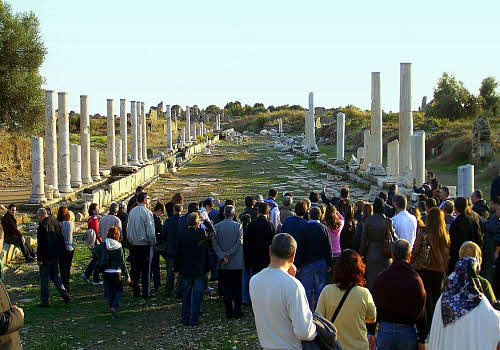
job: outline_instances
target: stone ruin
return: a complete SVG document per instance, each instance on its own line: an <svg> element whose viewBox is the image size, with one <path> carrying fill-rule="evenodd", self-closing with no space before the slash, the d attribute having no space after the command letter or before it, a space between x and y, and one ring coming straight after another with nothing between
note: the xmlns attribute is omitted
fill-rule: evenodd
<svg viewBox="0 0 500 350"><path fill-rule="evenodd" d="M492 155L491 130L490 124L486 116L482 116L474 121L472 127L472 157L473 161L486 161L491 159Z"/></svg>

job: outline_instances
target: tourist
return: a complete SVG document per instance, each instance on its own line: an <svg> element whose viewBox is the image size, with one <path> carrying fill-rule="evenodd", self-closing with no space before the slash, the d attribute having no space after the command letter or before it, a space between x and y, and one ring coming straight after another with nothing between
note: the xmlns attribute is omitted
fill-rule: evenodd
<svg viewBox="0 0 500 350"><path fill-rule="evenodd" d="M242 273L242 304L247 306L250 302L249 287L249 282L252 275L250 266L246 265L244 260L244 267ZM243 235L243 241L245 241L248 226L251 221L251 218L249 214L240 215L240 220L242 225ZM243 245L243 256L245 256L245 251Z"/></svg>
<svg viewBox="0 0 500 350"><path fill-rule="evenodd" d="M497 302L496 297L494 293L490 283L486 278L482 277L479 273L481 271L482 263L482 254L481 250L477 244L470 241L466 241L461 247L459 251L459 259L466 257L470 257L475 258L477 262L477 266L478 270L476 270L477 276L479 280L483 292L490 302L491 306L495 306Z"/></svg>
<svg viewBox="0 0 500 350"><path fill-rule="evenodd" d="M30 263L36 261L35 251L26 239L17 228L17 224L16 215L17 209L15 204L10 204L7 211L4 215L1 220L1 224L4 232L4 243L11 244L19 247L24 257L26 262Z"/></svg>
<svg viewBox="0 0 500 350"><path fill-rule="evenodd" d="M475 190L471 195L470 199L473 205L471 209L481 217L485 219L488 219L490 215L489 209L484 199L483 198L483 194L481 190Z"/></svg>
<svg viewBox="0 0 500 350"><path fill-rule="evenodd" d="M356 229L356 233L354 237L353 244L353 248L359 253L361 252L360 247L364 229L366 224L366 220L373 215L373 207L370 203L366 203L363 205L362 212L362 220L358 222L357 228Z"/></svg>
<svg viewBox="0 0 500 350"><path fill-rule="evenodd" d="M102 242L102 238L98 234L99 221L101 217L99 214L99 208L97 203L92 203L89 207L88 214L89 212L89 217L87 221L87 226L88 230L94 231L96 240L88 246L95 244L99 244ZM82 275L82 278L87 282L91 274L93 274L93 285L96 286L102 285L104 283L100 279L100 275L96 265L97 260L96 256L92 252L92 258L85 271Z"/></svg>
<svg viewBox="0 0 500 350"><path fill-rule="evenodd" d="M430 331L430 324L436 303L439 298L448 266L450 250L450 238L445 226L444 212L437 208L433 208L429 211L425 225L419 229L412 251L412 265L418 272L424 284L426 295L425 319L421 324L425 329L426 334ZM420 262L419 257L426 253L425 248L429 248L431 260L429 265L425 266L418 266Z"/></svg>
<svg viewBox="0 0 500 350"><path fill-rule="evenodd" d="M301 261L297 261L298 272L300 272L298 277L305 289L309 305L311 310L315 310L315 306L320 294L326 284L326 275L331 269L333 265L332 254L329 238L330 235L327 227L320 222L321 210L316 207L312 207L309 212L309 219L308 224L304 227L301 247L298 247L301 253Z"/></svg>
<svg viewBox="0 0 500 350"><path fill-rule="evenodd" d="M494 310L487 298L483 297L480 284L477 275L477 261L473 258L466 257L459 260L451 275L447 279L442 295L437 303L432 321L432 326L429 339L429 350L451 349L456 350L475 350L496 349L500 348L500 313Z"/></svg>
<svg viewBox="0 0 500 350"><path fill-rule="evenodd" d="M122 227L121 224L121 220L117 217L119 206L117 203L111 203L109 207L109 213L101 218L100 219L98 225L98 229L97 233L100 240L102 242L106 240L108 232L109 232L109 228L113 226L118 228L121 232Z"/></svg>
<svg viewBox="0 0 500 350"><path fill-rule="evenodd" d="M388 218L384 215L384 203L382 199L376 197L373 207L373 215L369 216L364 222L360 246L360 254L366 258L366 277L368 289L372 290L376 277L390 266L392 261L390 256L384 255L384 241L387 235L391 235L395 239L396 239L392 220Z"/></svg>
<svg viewBox="0 0 500 350"><path fill-rule="evenodd" d="M244 238L244 253L245 265L251 269L253 276L269 265L269 247L276 232L276 227L267 217L269 214L269 205L266 203L259 203L258 216L256 220L251 221L247 228L247 232Z"/></svg>
<svg viewBox="0 0 500 350"><path fill-rule="evenodd" d="M298 246L302 244L303 230L307 224L307 220L304 219L304 215L306 214L307 206L304 201L298 201L295 206L295 215L291 216L284 220L280 232L283 233L287 233L291 235L295 240Z"/></svg>
<svg viewBox="0 0 500 350"><path fill-rule="evenodd" d="M159 292L161 288L160 258L161 254L163 257L164 249L165 245L162 239L163 238L161 234L163 226L162 223L162 219L161 219L165 212L165 205L160 201L158 201L155 206L153 212L154 228L155 226L156 248L154 250L152 258L151 267L153 278L153 282L155 293Z"/></svg>
<svg viewBox="0 0 500 350"><path fill-rule="evenodd" d="M74 254L74 250L73 235L75 227L74 223L71 219L70 214L66 206L60 206L58 212L57 219L61 224L63 230L65 245L66 249L64 254L59 260L59 267L61 279L64 286L67 292L70 292L69 283L70 278L72 262Z"/></svg>
<svg viewBox="0 0 500 350"><path fill-rule="evenodd" d="M363 287L366 283L364 279L365 265L362 260L360 255L351 249L345 249L341 254L335 263L333 271L333 283L325 287L320 296L316 310L315 311L330 321L336 313L336 317L333 323L337 331L338 341L342 349L365 350L369 350L369 343L367 337L367 332L366 323L374 323L376 320L376 308L371 294L368 289ZM375 340L373 335L370 340L373 345ZM345 297L345 301L343 305L338 305Z"/></svg>
<svg viewBox="0 0 500 350"><path fill-rule="evenodd" d="M198 203L194 202L190 202L188 205L188 212L179 218L179 226L178 231L181 235L188 227L188 217L190 213L199 211L199 207ZM218 217L222 214L223 216L223 210L221 210ZM213 222L215 223L219 222L219 219ZM221 221L224 219L220 220Z"/></svg>
<svg viewBox="0 0 500 350"><path fill-rule="evenodd" d="M155 229L153 214L149 209L149 199L146 192L141 192L137 197L137 201L138 205L130 211L128 219L128 241L130 245L130 254L132 255L131 264L131 276L133 292L133 297L141 297L147 299L150 295L151 257L153 253L153 248L156 244ZM141 280L142 288L142 294L139 285L139 280Z"/></svg>
<svg viewBox="0 0 500 350"><path fill-rule="evenodd" d="M120 220L121 224L121 228L122 228L120 237L122 245L124 248L128 248L127 231L128 215L125 204L122 201L119 205L119 209L117 215L117 216Z"/></svg>
<svg viewBox="0 0 500 350"><path fill-rule="evenodd" d="M485 232L484 236L483 257L483 261L482 270L481 274L487 279L492 282L493 280L495 260L495 256L498 246L500 242L500 203L494 203L495 210L490 217L488 221L484 223L484 228ZM500 264L497 264L498 268L500 268Z"/></svg>
<svg viewBox="0 0 500 350"><path fill-rule="evenodd" d="M213 210L214 201L212 197L208 197L203 201L201 206L200 207L200 212L202 216L203 219L206 220L208 219L211 220L210 216L215 217L213 213L212 214Z"/></svg>
<svg viewBox="0 0 500 350"><path fill-rule="evenodd" d="M103 272L104 288L104 293L108 300L110 311L113 318L118 319L119 317L118 309L120 303L120 299L123 293L122 276L130 284L130 279L125 261L124 253L120 241L120 229L115 226L111 226L108 231L107 236L102 244L98 245L95 249L95 253L98 258L98 261L103 261L104 265L100 267Z"/></svg>
<svg viewBox="0 0 500 350"><path fill-rule="evenodd" d="M326 210L325 218L323 223L327 227L328 231L328 236L330 244L332 256L332 269L334 264L337 257L339 257L342 250L341 245L341 232L344 226L344 218L341 214L337 212L336 207L330 204L329 204ZM308 231L304 230L304 234Z"/></svg>
<svg viewBox="0 0 500 350"><path fill-rule="evenodd" d="M439 193L439 201L440 199L439 209L442 209L443 206L445 201L451 199L449 196L449 188L445 186L442 186Z"/></svg>
<svg viewBox="0 0 500 350"><path fill-rule="evenodd" d="M311 202L311 207L313 207L317 206L319 201L319 197L318 193L313 191L309 195L309 199Z"/></svg>
<svg viewBox="0 0 500 350"><path fill-rule="evenodd" d="M48 216L46 208L39 208L37 212L37 216L40 223L37 230L37 261L39 266L40 282L41 302L38 306L46 307L50 306L49 297L50 299L49 280L53 282L55 286L58 290L60 295L66 304L70 301L68 294L61 280L58 269L58 262L64 255L66 251L63 229L61 223L56 220L53 216Z"/></svg>
<svg viewBox="0 0 500 350"><path fill-rule="evenodd" d="M127 213L131 213L130 212L133 208L135 203L137 203L139 194L145 191L143 186L138 186L135 191L134 195L129 199L127 206Z"/></svg>
<svg viewBox="0 0 500 350"><path fill-rule="evenodd" d="M416 236L417 226L417 222L416 218L407 211L407 200L405 196L401 195L395 195L392 202L394 207L396 211L396 215L392 219L394 226L395 231L398 238L402 239L406 239L413 246Z"/></svg>
<svg viewBox="0 0 500 350"><path fill-rule="evenodd" d="M183 205L183 197L182 193L178 192L176 192L173 196L171 200L171 201L174 205L177 204Z"/></svg>
<svg viewBox="0 0 500 350"><path fill-rule="evenodd" d="M196 212L191 212L188 217L188 227L184 233L179 237L177 248L175 263L175 271L179 273L182 277L182 323L186 326L196 326L199 322L200 309L204 288L205 290L205 276L209 270L209 258L208 254L209 248L209 240L205 231L200 227L202 220L200 213Z"/></svg>
<svg viewBox="0 0 500 350"><path fill-rule="evenodd" d="M500 168L498 168L497 173L492 182L490 188L490 197L491 201L496 201L499 196L500 198Z"/></svg>
<svg viewBox="0 0 500 350"><path fill-rule="evenodd" d="M295 270L293 263L297 246L293 238L285 233L280 233L273 238L272 245L268 250L270 257L270 265L255 275L250 279L250 292L254 317L260 345L264 349L289 349L298 350L302 349L302 341L312 341L316 336L316 327L313 321L313 315L309 308L304 288L300 282L294 278Z"/></svg>
<svg viewBox="0 0 500 350"><path fill-rule="evenodd" d="M439 207L437 205L437 201L433 198L427 198L425 201L425 210L426 212L431 211L429 210L435 207Z"/></svg>
<svg viewBox="0 0 500 350"><path fill-rule="evenodd" d="M332 198L328 199L326 195L326 185L323 185L323 188L321 194L321 198L323 203L327 205L327 204L331 204L335 206L337 206L339 201L343 199L349 199L350 195L349 193L349 189L348 185L342 185L340 191L340 197L337 197L333 196Z"/></svg>
<svg viewBox="0 0 500 350"><path fill-rule="evenodd" d="M255 205L256 201L250 196L246 196L245 199L245 210L241 213L239 217L241 222L242 220L242 216L247 214L250 216L251 220L252 221L256 219L257 217L257 210L255 209Z"/></svg>
<svg viewBox="0 0 500 350"><path fill-rule="evenodd" d="M291 208L292 202L293 202L292 197L288 196L285 196L283 200L283 204L281 208L280 206L280 219L282 223L289 217L295 215Z"/></svg>
<svg viewBox="0 0 500 350"><path fill-rule="evenodd" d="M307 208L305 216L304 214L304 219L309 220L309 211L311 208L311 200L310 202L309 198L304 198L303 200L306 204L306 208Z"/></svg>
<svg viewBox="0 0 500 350"><path fill-rule="evenodd" d="M483 236L481 231L478 217L471 215L472 211L465 197L459 197L455 199L455 207L458 214L454 221L451 223L449 232L450 234L450 258L448 270L449 275L455 270L455 265L459 258L459 250L462 244L466 241L472 241L482 247L483 243Z"/></svg>
<svg viewBox="0 0 500 350"><path fill-rule="evenodd" d="M258 194L255 196L255 200L254 207L257 212L259 204L264 202L264 199L262 195Z"/></svg>
<svg viewBox="0 0 500 350"><path fill-rule="evenodd" d="M349 249L353 249L353 245L354 239L356 232L357 226L357 222L354 216L354 206L352 203L348 203L344 208L344 223L340 235L340 246L341 250Z"/></svg>
<svg viewBox="0 0 500 350"><path fill-rule="evenodd" d="M408 211L410 214L414 216L417 221L417 236L419 230L424 228L425 226L422 216L418 207L411 207Z"/></svg>
<svg viewBox="0 0 500 350"><path fill-rule="evenodd" d="M450 200L449 200L444 203L443 208L444 209L442 209L445 215L445 222L448 233L452 222L455 220L455 216L453 214L455 210L454 206L454 202Z"/></svg>
<svg viewBox="0 0 500 350"><path fill-rule="evenodd" d="M182 232L179 229L179 222L182 211L182 205L178 204L173 204L173 215L165 220L162 229L162 236L167 238L165 239L166 247L166 287L165 293L167 297L170 297L174 287L175 278L174 267L177 250L177 244ZM177 282L176 295L180 298L180 282L178 277Z"/></svg>
<svg viewBox="0 0 500 350"><path fill-rule="evenodd" d="M269 215L269 219L271 223L273 223L278 233L281 226L281 224L280 213L278 205L276 201L278 193L279 192L275 189L270 189L268 198L263 201L268 204L270 209Z"/></svg>
<svg viewBox="0 0 500 350"><path fill-rule="evenodd" d="M426 175L426 182L424 182L420 188L417 188L417 185L415 177L413 180L413 189L414 193L423 193L425 194L431 187L432 180L436 177L432 171L428 171Z"/></svg>
<svg viewBox="0 0 500 350"><path fill-rule="evenodd" d="M213 248L221 264L219 266L219 276L222 286L222 294L225 306L226 318L240 318L244 315L241 311L242 297L242 271L244 266L243 253L243 232L242 225L233 221L235 211L233 206L227 205L225 208L225 220L215 225L215 234L212 241Z"/></svg>
<svg viewBox="0 0 500 350"><path fill-rule="evenodd" d="M388 195L387 204L393 207L394 207L393 201L393 197L398 193L398 188L397 184L390 184L389 187Z"/></svg>
<svg viewBox="0 0 500 350"><path fill-rule="evenodd" d="M363 206L368 202L366 202L362 200L358 200L354 203L355 213L354 211L354 216L355 220L359 223L363 221Z"/></svg>
<svg viewBox="0 0 500 350"><path fill-rule="evenodd" d="M320 215L320 219L319 219L321 223L324 223L324 221L326 213L326 205L322 203L315 206L319 208L321 213Z"/></svg>
<svg viewBox="0 0 500 350"><path fill-rule="evenodd" d="M1 317L0 326L0 342L2 349L9 350L22 350L22 346L19 334L19 330L24 327L24 313L23 309L14 304L12 304L6 287L0 279L0 306L1 304L0 313Z"/></svg>
<svg viewBox="0 0 500 350"><path fill-rule="evenodd" d="M417 334L415 325L419 319L424 314L426 294L423 283L417 272L410 266L411 245L406 239L399 239L392 244L392 252L393 262L389 268L378 275L371 290L377 310L378 331L376 337L377 350L396 349L417 349L417 343L421 343L418 348L422 350L427 334Z"/></svg>
<svg viewBox="0 0 500 350"><path fill-rule="evenodd" d="M421 201L421 200L417 202L417 207L420 212L421 219L425 224L427 213L427 209L425 203L425 201Z"/></svg>
<svg viewBox="0 0 500 350"><path fill-rule="evenodd" d="M378 198L380 198L385 202L384 213L387 216L385 217L392 218L395 214L395 209L391 205L387 204L388 197L387 193L383 192L380 192L378 196Z"/></svg>

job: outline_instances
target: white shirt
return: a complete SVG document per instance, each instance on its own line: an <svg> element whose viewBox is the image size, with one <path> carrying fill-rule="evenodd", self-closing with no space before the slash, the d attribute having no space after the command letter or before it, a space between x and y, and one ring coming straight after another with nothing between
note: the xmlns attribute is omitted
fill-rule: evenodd
<svg viewBox="0 0 500 350"><path fill-rule="evenodd" d="M398 238L403 239L409 241L412 248L416 237L417 225L417 221L415 217L407 211L405 210L400 212L392 218L396 234L397 234Z"/></svg>
<svg viewBox="0 0 500 350"><path fill-rule="evenodd" d="M302 349L301 340L314 340L316 334L316 328L313 322L313 316L310 310L304 288L299 281L281 269L268 267L252 277L250 281L250 293L260 345L265 349Z"/></svg>

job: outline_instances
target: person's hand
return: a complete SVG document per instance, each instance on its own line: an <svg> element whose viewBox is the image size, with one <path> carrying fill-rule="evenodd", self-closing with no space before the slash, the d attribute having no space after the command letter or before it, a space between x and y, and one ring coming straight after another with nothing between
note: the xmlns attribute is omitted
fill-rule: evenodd
<svg viewBox="0 0 500 350"><path fill-rule="evenodd" d="M376 339L375 335L369 335L368 337L369 345L369 349L372 350L376 350L377 346L376 348Z"/></svg>
<svg viewBox="0 0 500 350"><path fill-rule="evenodd" d="M21 236L21 240L23 245L25 244L25 240L24 236Z"/></svg>
<svg viewBox="0 0 500 350"><path fill-rule="evenodd" d="M288 274L294 277L295 277L296 273L297 273L297 269L295 265L293 264L291 264L288 270Z"/></svg>
<svg viewBox="0 0 500 350"><path fill-rule="evenodd" d="M21 313L23 320L24 318L24 314L23 309L17 306L18 305L13 305L12 308L13 310L17 310L20 314Z"/></svg>
<svg viewBox="0 0 500 350"><path fill-rule="evenodd" d="M129 276L126 281L127 284L130 284L131 283L131 279Z"/></svg>
<svg viewBox="0 0 500 350"><path fill-rule="evenodd" d="M418 342L417 345L417 349L420 350L424 350L426 349L426 345L423 343Z"/></svg>

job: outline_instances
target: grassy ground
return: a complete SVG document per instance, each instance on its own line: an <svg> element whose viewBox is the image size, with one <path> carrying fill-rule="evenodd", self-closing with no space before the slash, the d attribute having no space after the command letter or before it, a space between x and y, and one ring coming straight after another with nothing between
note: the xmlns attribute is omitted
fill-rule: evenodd
<svg viewBox="0 0 500 350"><path fill-rule="evenodd" d="M81 231L74 236L77 244L71 279L71 290L72 302L65 306L55 289L51 288L51 308L39 308L39 290L38 267L33 264L16 263L8 268L5 279L12 301L20 304L25 313L25 327L21 332L21 338L25 349L35 350L62 349L221 349L260 349L251 311L247 306L244 310L246 316L239 320L226 321L224 317L224 305L217 295L205 295L202 305L204 313L201 326L195 327L185 327L180 324L181 303L178 299L162 297L162 291L146 302L132 298L130 288L126 286L120 308L121 320L112 320L101 287L95 287L83 281L81 274L90 259L90 253L81 241ZM326 177L320 170L303 165L299 159L283 162L279 160L283 155L275 151L267 139L256 138L239 145L227 142L216 148L211 156L200 155L183 168L174 176L162 178L146 190L153 199L153 204L158 200L167 201L177 191L182 191L186 204L192 201L199 201L210 195L224 200L230 198L236 199L237 213L243 210L243 200L246 195L265 194L272 185L281 190L292 190L298 198L307 195L312 188L319 190ZM339 187L339 183L330 182L329 188ZM162 268L162 282L166 279ZM162 258L161 267L165 264Z"/></svg>

